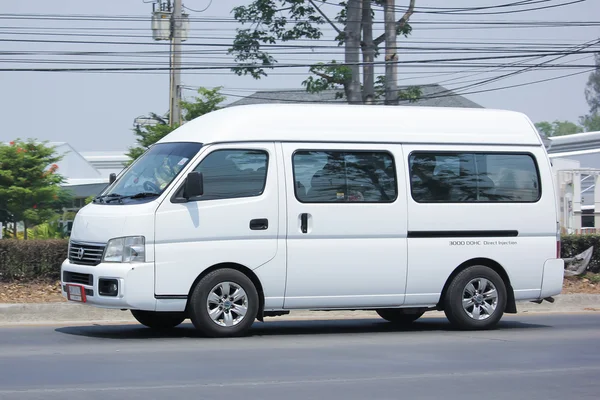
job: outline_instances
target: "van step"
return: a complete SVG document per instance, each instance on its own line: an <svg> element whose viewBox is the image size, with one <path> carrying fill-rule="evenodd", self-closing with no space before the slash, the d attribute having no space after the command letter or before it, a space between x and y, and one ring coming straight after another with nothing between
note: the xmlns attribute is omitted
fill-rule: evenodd
<svg viewBox="0 0 600 400"><path fill-rule="evenodd" d="M286 315L290 313L290 311L267 311L263 312L263 314L264 317L273 317Z"/></svg>
<svg viewBox="0 0 600 400"><path fill-rule="evenodd" d="M531 302L538 304L541 304L544 300L549 302L550 303L554 303L555 301L556 300L552 297L547 297L543 299L532 300Z"/></svg>

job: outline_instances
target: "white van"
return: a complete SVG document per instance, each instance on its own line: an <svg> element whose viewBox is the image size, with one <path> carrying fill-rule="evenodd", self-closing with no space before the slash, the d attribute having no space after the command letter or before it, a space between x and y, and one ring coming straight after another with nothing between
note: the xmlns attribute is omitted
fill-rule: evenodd
<svg viewBox="0 0 600 400"><path fill-rule="evenodd" d="M522 113L495 110L348 105L293 105L240 106L223 109L193 120L163 138L117 177L99 197L76 214L68 254L61 271L63 295L70 300L95 306L130 310L139 322L151 328L172 328L188 318L207 336L234 336L246 333L255 320L299 310L373 310L388 321L406 325L430 310L443 310L451 323L461 329L491 329L505 313L516 313L516 300L551 300L562 291L564 263L560 256L560 240L550 160L532 122Z"/></svg>

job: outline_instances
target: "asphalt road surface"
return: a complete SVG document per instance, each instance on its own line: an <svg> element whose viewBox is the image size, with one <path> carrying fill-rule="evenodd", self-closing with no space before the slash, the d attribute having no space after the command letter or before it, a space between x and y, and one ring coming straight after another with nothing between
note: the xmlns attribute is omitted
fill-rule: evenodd
<svg viewBox="0 0 600 400"><path fill-rule="evenodd" d="M506 316L496 330L483 332L452 331L445 319L422 318L409 329L399 329L379 319L332 321L279 321L272 319L263 324L257 322L249 337L230 339L207 339L197 336L189 322L168 334L157 334L139 325L101 326L6 327L0 329L0 400L57 399L196 399L235 400L354 399L458 399L462 400L523 399L600 399L600 312L587 314Z"/></svg>

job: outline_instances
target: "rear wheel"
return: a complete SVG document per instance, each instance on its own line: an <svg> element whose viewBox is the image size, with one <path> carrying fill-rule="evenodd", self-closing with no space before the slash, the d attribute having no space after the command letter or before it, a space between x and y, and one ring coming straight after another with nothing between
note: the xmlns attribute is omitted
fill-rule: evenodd
<svg viewBox="0 0 600 400"><path fill-rule="evenodd" d="M142 324L150 328L157 329L170 329L175 327L182 323L186 318L185 313L169 312L158 312L138 310L130 310L135 319Z"/></svg>
<svg viewBox="0 0 600 400"><path fill-rule="evenodd" d="M457 328L467 330L476 330L493 328L499 321L505 311L507 300L507 291L504 282L498 273L486 266L471 266L460 272L452 281L449 287L444 300L444 311L449 321Z"/></svg>
<svg viewBox="0 0 600 400"><path fill-rule="evenodd" d="M382 318L386 320L395 324L406 325L411 324L423 315L424 313L423 311L417 310L397 308L391 309L380 309L376 310L377 314Z"/></svg>
<svg viewBox="0 0 600 400"><path fill-rule="evenodd" d="M252 281L242 272L232 269L220 269L210 273L199 282L194 289L190 301L190 316L194 326L206 336L215 337L227 337L240 336L246 333L253 323L258 313L259 299L257 291Z"/></svg>

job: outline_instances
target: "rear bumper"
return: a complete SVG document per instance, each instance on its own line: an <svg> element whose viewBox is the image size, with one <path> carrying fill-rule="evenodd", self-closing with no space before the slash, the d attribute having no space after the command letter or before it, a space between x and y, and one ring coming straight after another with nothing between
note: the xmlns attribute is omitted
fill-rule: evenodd
<svg viewBox="0 0 600 400"><path fill-rule="evenodd" d="M66 260L61 267L61 288L63 297L67 298L66 289L66 283L72 283L79 284L86 289L86 303L80 303L104 308L135 309L154 311L156 307L156 300L154 296L154 263L125 264L109 263L102 263L96 266L89 266L73 264ZM118 292L116 296L100 295L99 285L100 279L115 279L118 284ZM86 275L76 275L76 280L70 273ZM86 276L90 280L84 283Z"/></svg>
<svg viewBox="0 0 600 400"><path fill-rule="evenodd" d="M543 269L542 283L540 295L540 299L542 299L560 294L563 288L564 274L564 260L560 259L550 259L545 262Z"/></svg>

